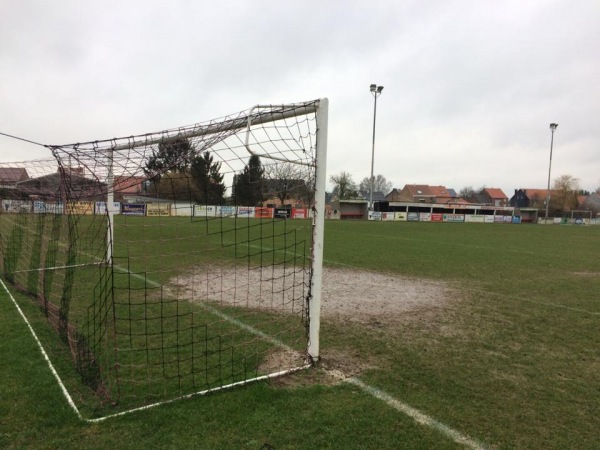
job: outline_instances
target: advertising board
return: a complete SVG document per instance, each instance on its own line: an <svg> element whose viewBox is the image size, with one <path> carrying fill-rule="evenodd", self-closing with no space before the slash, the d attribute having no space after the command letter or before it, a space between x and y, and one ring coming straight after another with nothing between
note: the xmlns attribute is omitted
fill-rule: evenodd
<svg viewBox="0 0 600 450"><path fill-rule="evenodd" d="M255 208L254 207L250 207L238 206L237 209L237 213L238 217L240 217L253 218L255 213L254 212Z"/></svg>
<svg viewBox="0 0 600 450"><path fill-rule="evenodd" d="M171 204L165 203L148 203L146 206L146 216L170 216L171 210Z"/></svg>
<svg viewBox="0 0 600 450"><path fill-rule="evenodd" d="M133 204L123 203L122 205L122 209L121 213L124 215L137 216L141 216L145 215L145 204L142 203L138 204Z"/></svg>
<svg viewBox="0 0 600 450"><path fill-rule="evenodd" d="M283 208L277 208L275 209L267 207L255 207L254 212L254 218L273 218L273 213L275 210L275 217L282 218L288 218L291 210Z"/></svg>
<svg viewBox="0 0 600 450"><path fill-rule="evenodd" d="M307 209L303 208L293 208L292 211L292 218L297 219L304 219L308 218L308 213Z"/></svg>
<svg viewBox="0 0 600 450"><path fill-rule="evenodd" d="M67 202L66 207L67 214L84 215L90 215L94 214L94 202L88 201L74 201L72 202Z"/></svg>
<svg viewBox="0 0 600 450"><path fill-rule="evenodd" d="M197 217L214 217L216 216L217 208L216 206L208 205L194 205L194 216Z"/></svg>
<svg viewBox="0 0 600 450"><path fill-rule="evenodd" d="M445 222L460 223L464 223L466 217L462 214L443 214L443 221Z"/></svg>

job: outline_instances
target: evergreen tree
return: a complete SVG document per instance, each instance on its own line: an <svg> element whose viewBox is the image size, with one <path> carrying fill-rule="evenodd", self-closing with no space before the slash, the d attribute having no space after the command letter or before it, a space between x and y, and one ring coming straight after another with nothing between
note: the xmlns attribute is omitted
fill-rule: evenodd
<svg viewBox="0 0 600 450"><path fill-rule="evenodd" d="M234 196L234 200L237 205L250 206L259 206L264 199L264 169L258 156L252 155L249 160L248 164L244 167L243 171L234 177L234 187L233 192Z"/></svg>
<svg viewBox="0 0 600 450"><path fill-rule="evenodd" d="M190 186L190 169L186 169L180 172L170 171L163 173L159 180L154 180L148 187L147 193L152 196L159 198L167 199L175 201L185 201L189 202L194 200Z"/></svg>
<svg viewBox="0 0 600 450"><path fill-rule="evenodd" d="M191 155L193 154L194 150L188 139L184 138L167 139L159 143L158 150L154 152L149 158L144 171L149 178L158 181L164 173L169 172L176 173L181 172L189 167Z"/></svg>
<svg viewBox="0 0 600 450"><path fill-rule="evenodd" d="M195 191L194 200L199 203L210 205L215 205L222 204L224 199L224 195L226 188L223 182L223 176L220 172L221 166L221 162L215 162L211 153L207 151L201 156L196 156L191 161L191 174L195 187Z"/></svg>

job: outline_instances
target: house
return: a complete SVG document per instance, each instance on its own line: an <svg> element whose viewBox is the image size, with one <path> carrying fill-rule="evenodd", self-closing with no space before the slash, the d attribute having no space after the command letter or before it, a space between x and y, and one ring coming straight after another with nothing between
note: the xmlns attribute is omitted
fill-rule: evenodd
<svg viewBox="0 0 600 450"><path fill-rule="evenodd" d="M31 178L21 181L16 184L15 190L22 198L48 200L51 201L78 200L93 200L100 201L106 199L106 184L93 179L77 175L72 170L70 173L64 172L57 172L39 177L35 178Z"/></svg>
<svg viewBox="0 0 600 450"><path fill-rule="evenodd" d="M523 189L515 189L515 194L511 197L510 202L510 206L517 208L526 208L530 206L530 200L526 193Z"/></svg>
<svg viewBox="0 0 600 450"><path fill-rule="evenodd" d="M587 197L583 205L584 208L588 210L592 211L595 216L600 216L600 192L595 192L597 193L593 193Z"/></svg>
<svg viewBox="0 0 600 450"><path fill-rule="evenodd" d="M143 193L145 189L143 189L146 178L144 177L126 176L123 175L119 176L114 176L114 201L122 201L124 195L138 195Z"/></svg>
<svg viewBox="0 0 600 450"><path fill-rule="evenodd" d="M504 192L499 188L483 188L479 193L484 201L483 204L494 206L508 206L508 198Z"/></svg>
<svg viewBox="0 0 600 450"><path fill-rule="evenodd" d="M16 188L18 182L20 182L29 179L29 176L25 168L13 167L0 167L0 189L4 188L7 189L12 189Z"/></svg>
<svg viewBox="0 0 600 450"><path fill-rule="evenodd" d="M305 181L301 179L268 179L264 181L264 190L266 199L262 203L263 206L274 207L287 205L291 205L295 207L304 208L309 207L308 200L310 194L310 190Z"/></svg>
<svg viewBox="0 0 600 450"><path fill-rule="evenodd" d="M394 189L384 198L389 202L402 202L425 203L449 203L459 201L458 197L453 189L449 189L444 186L432 186L426 185L406 184L402 190Z"/></svg>
<svg viewBox="0 0 600 450"><path fill-rule="evenodd" d="M386 197L384 193L381 191L373 191L372 197L373 203L373 204L386 201ZM359 191L359 197L365 200L370 201L371 197L371 193L369 191L365 192L363 191Z"/></svg>
<svg viewBox="0 0 600 450"><path fill-rule="evenodd" d="M545 208L548 191L547 189L531 189L527 188L523 190L530 201L530 207L534 208L543 209ZM555 190L550 190L550 197L552 198L558 195L560 193Z"/></svg>

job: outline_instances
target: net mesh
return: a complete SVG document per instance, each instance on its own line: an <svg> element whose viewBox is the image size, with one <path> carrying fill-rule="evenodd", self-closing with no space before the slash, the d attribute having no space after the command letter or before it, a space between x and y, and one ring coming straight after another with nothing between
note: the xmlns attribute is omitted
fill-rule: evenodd
<svg viewBox="0 0 600 450"><path fill-rule="evenodd" d="M306 356L310 286L316 163L317 101L290 105L258 107L209 122L131 137L48 147L53 158L15 163L0 163L0 264L4 278L33 301L49 325L60 344L47 344L74 364L79 382L71 385L82 408L90 408L90 414L102 414L103 409L124 409L292 370L307 364Z"/></svg>

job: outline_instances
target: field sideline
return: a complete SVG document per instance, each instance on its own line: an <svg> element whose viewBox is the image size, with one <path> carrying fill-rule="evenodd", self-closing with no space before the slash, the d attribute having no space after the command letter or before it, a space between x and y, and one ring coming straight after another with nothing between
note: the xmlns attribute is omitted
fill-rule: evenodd
<svg viewBox="0 0 600 450"><path fill-rule="evenodd" d="M326 222L325 265L399 276L398 290L405 279L442 281L453 296L435 307L416 308L395 319L392 326L384 320L371 322L324 319L321 330L323 367L341 371L405 404L477 443L499 448L593 448L600 438L600 391L599 320L600 262L597 255L600 239L600 227L512 225ZM168 405L95 424L81 423L66 403L32 337L6 292L0 290L0 365L0 446L4 448L158 448L260 448L264 443L276 448L463 448L438 427L425 425L374 397L356 383L337 383L321 369L306 371L277 382L265 382ZM24 308L29 303L11 291Z"/></svg>

